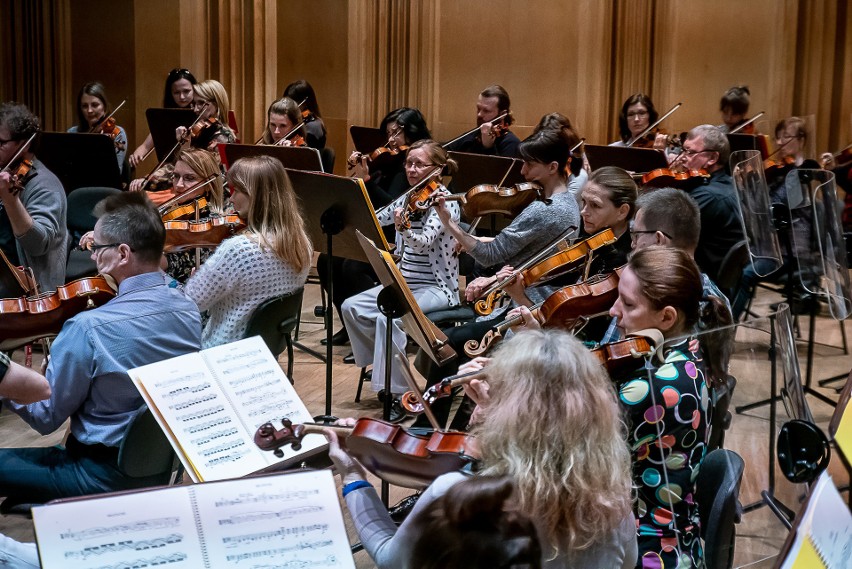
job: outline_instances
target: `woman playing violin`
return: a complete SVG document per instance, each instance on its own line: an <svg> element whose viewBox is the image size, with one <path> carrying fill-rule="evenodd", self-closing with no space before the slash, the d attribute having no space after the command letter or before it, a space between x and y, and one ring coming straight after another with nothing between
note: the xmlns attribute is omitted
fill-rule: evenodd
<svg viewBox="0 0 852 569"><path fill-rule="evenodd" d="M750 104L750 92L747 86L741 85L729 88L723 95L720 102L720 110L723 122L719 127L722 132L727 134L748 120L747 116ZM755 134L754 124L753 123L738 132L745 134Z"/></svg>
<svg viewBox="0 0 852 569"><path fill-rule="evenodd" d="M395 225L397 232L397 250L401 255L399 269L423 312L429 312L458 304L458 260L454 253L455 241L433 207L413 217L408 228L402 223L408 197L404 195L376 214L380 225ZM355 364L362 368L373 363L373 389L378 392L384 384L384 338L386 322L377 309L376 298L382 287L378 286L350 298L343 303L341 312L352 346ZM405 165L408 182L412 186L431 178L439 184L442 170L451 175L455 172L456 164L439 144L429 139L413 143L406 155ZM392 393L399 396L409 389L395 363L392 369ZM393 338L395 349L400 353L405 354L406 337L397 318L394 322ZM447 218L456 221L461 217L457 203L450 203ZM436 191L438 195L445 195L449 192L440 184ZM402 419L401 408L396 404L398 419Z"/></svg>
<svg viewBox="0 0 852 569"><path fill-rule="evenodd" d="M245 232L225 240L202 266L186 283L185 293L195 301L201 311L208 311L210 317L202 332L202 344L205 348L227 343L243 338L252 312L265 300L294 291L304 286L311 260L312 248L292 185L281 162L268 156L258 156L237 160L228 172L227 181L233 192L231 199L233 207L247 225Z"/></svg>
<svg viewBox="0 0 852 569"><path fill-rule="evenodd" d="M269 145L298 146L305 144L305 129L304 125L296 129L297 125L302 121L302 116L296 101L288 97L284 97L273 102L267 110L267 123L261 143ZM286 140L282 140L287 134L291 135Z"/></svg>
<svg viewBox="0 0 852 569"><path fill-rule="evenodd" d="M194 92L192 103L192 109L201 119L196 127L200 126L198 134L192 133L191 140L191 145L198 148L214 150L218 143L233 143L237 139L234 133L227 125L227 119L230 107L228 95L223 85L218 81L210 79L196 84L193 88ZM178 139L185 135L187 128L181 126L176 129L176 135Z"/></svg>
<svg viewBox="0 0 852 569"><path fill-rule="evenodd" d="M534 520L542 545L541 566L549 568L632 568L636 560L635 525L631 509L631 483L628 448L624 443L626 435L612 384L600 364L581 343L560 331L523 332L504 343L486 368L488 380L471 382L480 401L482 422L474 427L482 458L481 474L509 477L516 485L515 506ZM330 444L329 454L342 477L344 497L364 547L379 568L412 567L413 546L425 511L448 490L471 475L458 471L438 477L422 496L407 519L397 529L373 488L366 481L364 469L340 447L336 434L326 431ZM441 556L441 544L433 544L434 557ZM469 363L470 370L480 366L478 361Z"/></svg>
<svg viewBox="0 0 852 569"><path fill-rule="evenodd" d="M710 378L706 375L705 358L716 357L707 345L689 341L688 337L699 318L699 304L702 299L702 282L698 267L687 252L676 248L653 245L634 252L620 278L618 299L610 312L625 335L647 329L659 329L666 341L652 360L654 367L649 370L641 359L634 372L614 377L622 404L628 415L628 445L633 451L633 480L639 491L634 506L640 555L636 567L701 567L703 558L698 529L698 510L694 499L696 476L705 455L709 431L708 391ZM709 297L711 324L726 322L726 307L719 298Z"/></svg>
<svg viewBox="0 0 852 569"><path fill-rule="evenodd" d="M192 102L194 94L193 87L198 81L188 69L176 68L169 72L166 81L164 91L163 108L186 108L190 106ZM154 147L153 140L150 132L144 142L129 156L129 160L131 167L136 167L146 155L152 151Z"/></svg>
<svg viewBox="0 0 852 569"><path fill-rule="evenodd" d="M68 132L76 133L101 132L100 126L106 117L110 106L103 85L98 82L89 82L82 87L77 98L77 124L69 128ZM113 128L118 131L114 138L117 161L120 169L124 169L127 146L127 137L123 128L117 125ZM112 135L108 131L104 134Z"/></svg>
<svg viewBox="0 0 852 569"><path fill-rule="evenodd" d="M620 140L610 144L610 146L625 146L632 140L643 132L660 117L650 97L642 93L638 93L631 96L623 103L619 117L619 126ZM634 142L633 147L642 148L654 148L655 136L652 132L650 137Z"/></svg>
<svg viewBox="0 0 852 569"><path fill-rule="evenodd" d="M284 91L283 97L287 97L301 104L301 116L305 122L306 140L308 146L312 148L323 149L326 145L326 128L321 116L320 110L314 90L310 83L305 80L301 79L288 84Z"/></svg>

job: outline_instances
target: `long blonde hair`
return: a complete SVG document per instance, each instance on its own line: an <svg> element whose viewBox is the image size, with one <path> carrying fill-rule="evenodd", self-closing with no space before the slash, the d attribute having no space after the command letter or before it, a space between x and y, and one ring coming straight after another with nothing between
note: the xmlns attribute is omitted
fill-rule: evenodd
<svg viewBox="0 0 852 569"><path fill-rule="evenodd" d="M567 549L581 550L602 542L630 515L632 504L632 481L625 427L611 380L601 365L579 341L564 331L523 331L504 342L487 369L490 399L484 421L473 430L480 442L484 467L483 474L510 477L516 482L519 508L535 519L545 544L554 556Z"/></svg>
<svg viewBox="0 0 852 569"><path fill-rule="evenodd" d="M187 164L199 178L199 183L215 173L216 177L210 185L209 197L210 197L211 210L217 213L222 213L224 206L224 194L223 183L218 158L212 153L206 150L192 147L186 147L178 151L176 162L181 161Z"/></svg>
<svg viewBox="0 0 852 569"><path fill-rule="evenodd" d="M250 203L246 221L248 231L255 236L259 244L270 249L278 258L294 267L298 271L304 270L311 262L313 248L305 228L298 201L287 173L279 160L268 156L256 156L239 159L233 164L228 172L228 182L235 191L241 190L248 194Z"/></svg>
<svg viewBox="0 0 852 569"><path fill-rule="evenodd" d="M208 79L193 85L194 93L205 100L213 102L217 107L217 113L216 117L220 123L227 126L228 115L230 110L229 99L226 89L219 81Z"/></svg>

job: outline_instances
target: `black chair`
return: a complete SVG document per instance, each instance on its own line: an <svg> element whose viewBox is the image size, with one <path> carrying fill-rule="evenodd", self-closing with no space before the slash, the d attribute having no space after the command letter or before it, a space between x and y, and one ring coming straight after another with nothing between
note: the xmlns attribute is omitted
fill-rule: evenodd
<svg viewBox="0 0 852 569"><path fill-rule="evenodd" d="M724 447L724 443L725 431L729 429L732 419L732 415L729 409L732 398L737 382L736 378L732 375L728 375L724 383L718 386L714 386L710 391L712 406L712 411L710 433L707 447L708 453Z"/></svg>
<svg viewBox="0 0 852 569"><path fill-rule="evenodd" d="M100 187L84 187L73 190L67 197L67 209L66 220L69 237L69 254L68 254L65 280L68 282L97 274L96 264L91 258L91 252L78 250L77 245L83 234L94 229L97 219L93 213L95 205L105 198L121 191L114 188Z"/></svg>
<svg viewBox="0 0 852 569"><path fill-rule="evenodd" d="M276 359L286 347L288 358L287 376L293 384L293 343L291 335L297 326L300 316L304 289L301 288L293 292L269 299L256 308L249 321L245 338L260 335Z"/></svg>
<svg viewBox="0 0 852 569"><path fill-rule="evenodd" d="M748 245L746 240L742 240L733 246L728 252L722 260L715 284L730 298L732 297L732 291L736 290L740 282L743 270L750 262L750 258L748 250Z"/></svg>
<svg viewBox="0 0 852 569"><path fill-rule="evenodd" d="M696 485L696 496L701 524L701 536L704 542L705 566L709 569L730 569L733 565L736 532L735 525L741 520L742 510L738 498L744 467L744 461L738 454L729 450L719 449L708 453L701 465Z"/></svg>
<svg viewBox="0 0 852 569"><path fill-rule="evenodd" d="M334 167L336 154L333 148L327 146L319 150L321 163L325 173L333 173L333 169Z"/></svg>

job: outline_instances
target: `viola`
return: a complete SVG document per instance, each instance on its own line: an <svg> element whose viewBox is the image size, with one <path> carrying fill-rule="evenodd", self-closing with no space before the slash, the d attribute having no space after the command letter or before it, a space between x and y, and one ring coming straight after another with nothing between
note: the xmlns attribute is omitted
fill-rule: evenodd
<svg viewBox="0 0 852 569"><path fill-rule="evenodd" d="M497 185L483 184L475 186L463 194L445 196L445 201L460 201L463 214L468 219L479 217L489 214L501 213L510 217L516 216L535 200L541 198L543 190L541 186L535 183L525 182L511 187L501 187Z"/></svg>
<svg viewBox="0 0 852 569"><path fill-rule="evenodd" d="M592 354L597 357L601 364L606 368L610 375L620 374L622 372L631 370L635 368L638 360L647 356L652 352L652 346L648 339L644 337L635 337L603 345L591 350Z"/></svg>
<svg viewBox="0 0 852 569"><path fill-rule="evenodd" d="M237 215L223 215L225 216L212 217L197 221L168 221L164 223L166 234L164 252L169 253L195 248L215 248L223 241L245 229L246 225Z"/></svg>
<svg viewBox="0 0 852 569"><path fill-rule="evenodd" d="M497 302L505 296L505 287L516 278L520 278L526 288L544 282L578 268L590 254L605 246L612 245L617 240L612 230L608 228L561 251L543 258L537 256L517 269L512 276L493 285L484 292L482 298L476 301L473 308L479 315L486 315L491 314ZM547 247L545 251L551 250L553 245Z"/></svg>
<svg viewBox="0 0 852 569"><path fill-rule="evenodd" d="M431 405L438 399L451 396L454 388L464 385L475 379L480 379L488 376L484 369L473 372L446 377L436 384L431 386L423 393L422 398L427 405ZM424 405L420 403L414 392L409 391L403 394L400 399L401 404L410 414L419 414L424 412Z"/></svg>
<svg viewBox="0 0 852 569"><path fill-rule="evenodd" d="M381 479L395 485L415 489L425 489L438 477L449 472L457 471L479 457L474 437L462 432L435 432L430 435L415 435L396 425L375 419L359 418L354 427L327 426L315 424L294 424L286 418L282 420L283 428L277 431L271 423L261 424L254 437L254 441L260 449L276 452L276 456L284 456L281 447L290 444L294 450L299 450L303 437L308 434L321 434L323 429L334 430L345 442L348 453L356 459L368 470Z"/></svg>
<svg viewBox="0 0 852 569"><path fill-rule="evenodd" d="M582 283L565 287L554 292L543 302L533 307L530 313L546 328L573 329L576 324L591 317L606 313L618 297L618 282L623 268L619 268L608 275L597 275ZM489 330L480 341L470 340L464 344L464 352L472 358L484 354L491 346L502 338L505 331L522 323L523 318L519 315L508 319Z"/></svg>
<svg viewBox="0 0 852 569"><path fill-rule="evenodd" d="M0 299L0 336L3 340L14 339L26 339L30 340L58 334L64 322L78 313L104 304L114 297L115 293L105 278L100 276L76 280L58 287L56 291L47 292L34 296L24 296L16 298Z"/></svg>
<svg viewBox="0 0 852 569"><path fill-rule="evenodd" d="M642 185L648 187L662 188L665 187L673 187L681 189L690 189L709 182L710 175L705 169L689 170L680 172L669 168L661 168L650 171L642 176Z"/></svg>

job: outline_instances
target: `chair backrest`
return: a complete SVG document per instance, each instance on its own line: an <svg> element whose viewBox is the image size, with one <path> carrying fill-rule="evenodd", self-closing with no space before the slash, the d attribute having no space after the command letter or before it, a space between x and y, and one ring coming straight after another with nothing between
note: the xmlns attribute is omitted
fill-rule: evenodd
<svg viewBox="0 0 852 569"><path fill-rule="evenodd" d="M78 230L81 234L93 229L97 220L93 213L95 205L108 196L121 192L121 190L105 187L83 187L73 190L67 197L67 212L66 219L68 228L73 232Z"/></svg>
<svg viewBox="0 0 852 569"><path fill-rule="evenodd" d="M333 148L327 146L319 150L320 157L324 173L329 173L329 174L333 173L335 162L336 154Z"/></svg>
<svg viewBox="0 0 852 569"><path fill-rule="evenodd" d="M701 535L705 543L705 564L708 569L729 569L733 564L735 535L735 524L739 522L741 514L741 508L738 501L739 491L744 468L744 461L737 453L724 449L717 449L707 454L701 465L696 485L696 496L701 524Z"/></svg>
<svg viewBox="0 0 852 569"><path fill-rule="evenodd" d="M719 448L723 448L724 444L725 431L730 427L732 416L729 410L730 404L737 381L735 377L729 374L721 385L715 386L711 388L711 393L712 411L710 433L708 444L708 453Z"/></svg>
<svg viewBox="0 0 852 569"><path fill-rule="evenodd" d="M267 346L276 358L281 354L286 346L286 337L293 332L299 320L304 289L300 288L296 291L266 300L256 308L249 321L245 336L246 338L258 335L262 337Z"/></svg>
<svg viewBox="0 0 852 569"><path fill-rule="evenodd" d="M715 284L724 291L728 291L736 288L740 281L743 269L750 262L747 241L743 240L733 246L728 252L722 260Z"/></svg>
<svg viewBox="0 0 852 569"><path fill-rule="evenodd" d="M175 465L176 455L167 437L149 409L145 408L133 421L119 447L118 466L126 475L136 478L141 478L158 475L162 475L164 479L163 483L167 483Z"/></svg>

